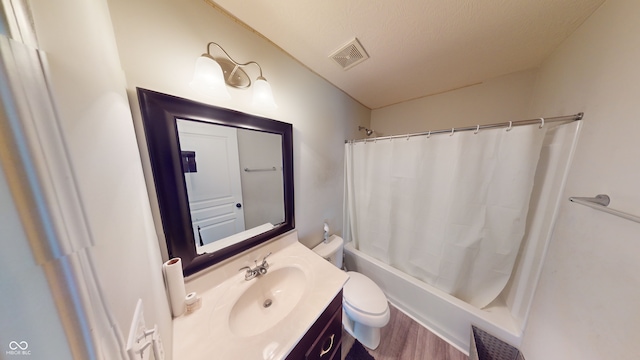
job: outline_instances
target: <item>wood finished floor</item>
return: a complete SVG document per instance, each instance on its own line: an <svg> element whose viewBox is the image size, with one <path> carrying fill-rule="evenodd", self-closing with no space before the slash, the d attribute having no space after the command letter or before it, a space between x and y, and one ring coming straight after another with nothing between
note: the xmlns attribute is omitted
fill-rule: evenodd
<svg viewBox="0 0 640 360"><path fill-rule="evenodd" d="M389 324L381 330L381 342L379 346L376 350L366 350L377 360L468 360L468 356L458 350L425 328L420 325L390 304L391 314ZM342 354L342 359L344 360L348 352L355 340L347 332L343 331Z"/></svg>

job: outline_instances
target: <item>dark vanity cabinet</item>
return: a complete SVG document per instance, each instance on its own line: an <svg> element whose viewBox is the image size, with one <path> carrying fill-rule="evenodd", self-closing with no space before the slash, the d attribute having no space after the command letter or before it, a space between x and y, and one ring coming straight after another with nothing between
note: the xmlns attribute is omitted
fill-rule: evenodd
<svg viewBox="0 0 640 360"><path fill-rule="evenodd" d="M288 360L341 360L342 331L342 290L341 290L300 341L286 358Z"/></svg>

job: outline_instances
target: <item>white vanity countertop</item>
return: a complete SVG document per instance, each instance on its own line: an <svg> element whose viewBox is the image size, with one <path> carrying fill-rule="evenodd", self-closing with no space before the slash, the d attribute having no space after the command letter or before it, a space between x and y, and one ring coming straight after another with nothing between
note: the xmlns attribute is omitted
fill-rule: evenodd
<svg viewBox="0 0 640 360"><path fill-rule="evenodd" d="M173 320L173 360L222 359L257 359L272 360L285 358L342 288L348 279L348 275L297 241L297 232L293 231L279 238L225 261L210 271L187 280L187 292L196 291L202 299L202 306L193 313L180 316ZM259 261L271 251L272 255L267 258L270 267L265 277L278 271L290 271L300 274L304 273L304 282L299 277L293 292L300 294L300 299L295 306L284 305L288 314L271 327L265 330L258 317L253 325L245 319L238 323L243 328L232 330L230 323L230 312L237 300L250 286L259 285L261 277L245 281L243 272L237 270L244 266L255 266L254 259ZM270 317L269 311L283 311L276 306L279 301L289 301L288 295L279 300L276 293L273 308L258 311L262 313L255 316ZM259 308L261 299L256 299L255 307ZM300 292L300 286L304 287Z"/></svg>

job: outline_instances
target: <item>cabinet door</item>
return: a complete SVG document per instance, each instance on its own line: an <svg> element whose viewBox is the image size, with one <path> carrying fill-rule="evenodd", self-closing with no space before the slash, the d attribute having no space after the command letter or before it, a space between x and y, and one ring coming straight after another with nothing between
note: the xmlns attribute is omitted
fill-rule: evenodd
<svg viewBox="0 0 640 360"><path fill-rule="evenodd" d="M338 309L332 318L306 354L305 359L308 360L328 360L333 358L333 356L336 352L340 352L341 346L342 336L342 310Z"/></svg>
<svg viewBox="0 0 640 360"><path fill-rule="evenodd" d="M340 359L342 335L342 289L340 291L294 348L285 359L288 360L297 360L316 359L329 360ZM328 350L320 357L323 349ZM330 337L333 333L333 338Z"/></svg>

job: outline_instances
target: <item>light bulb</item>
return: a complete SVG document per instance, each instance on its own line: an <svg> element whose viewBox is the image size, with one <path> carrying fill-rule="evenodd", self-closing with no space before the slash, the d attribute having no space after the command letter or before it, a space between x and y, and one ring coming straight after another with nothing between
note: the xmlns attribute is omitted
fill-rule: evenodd
<svg viewBox="0 0 640 360"><path fill-rule="evenodd" d="M205 53L196 60L193 78L190 84L192 88L200 92L217 100L230 100L231 98L226 86L221 66L212 58Z"/></svg>
<svg viewBox="0 0 640 360"><path fill-rule="evenodd" d="M252 106L263 109L272 110L276 109L277 106L274 100L270 85L264 77L258 77L253 85L253 93Z"/></svg>

